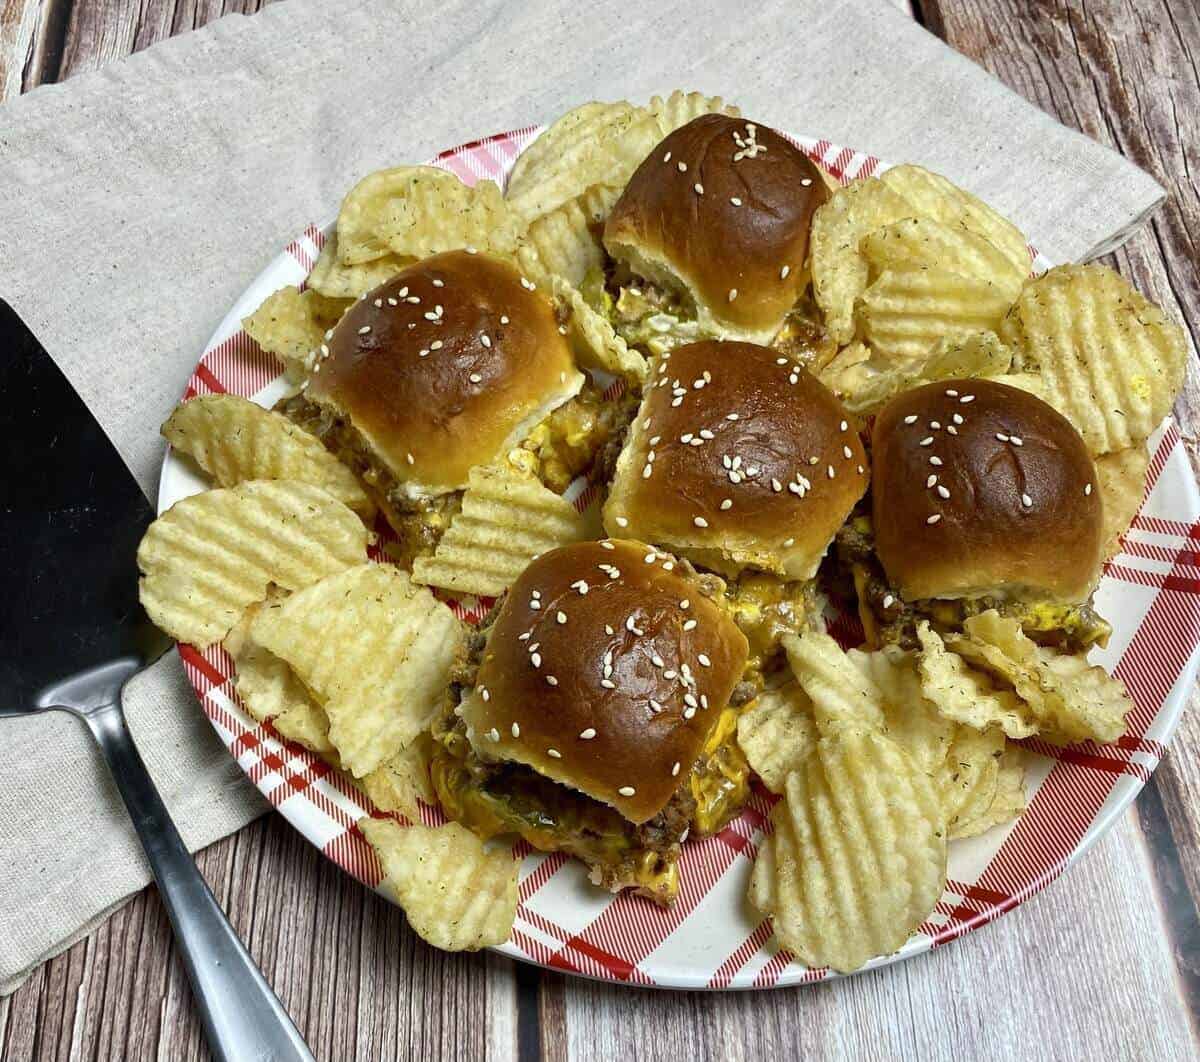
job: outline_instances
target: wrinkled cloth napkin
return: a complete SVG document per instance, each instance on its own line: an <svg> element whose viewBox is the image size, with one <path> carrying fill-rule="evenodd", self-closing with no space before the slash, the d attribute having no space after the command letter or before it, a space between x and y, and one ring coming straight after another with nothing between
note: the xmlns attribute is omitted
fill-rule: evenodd
<svg viewBox="0 0 1200 1062"><path fill-rule="evenodd" d="M373 169L423 159L462 141L552 118L586 99L646 98L678 87L723 95L760 122L940 170L1014 217L1045 252L1058 259L1093 257L1123 240L1164 198L1155 181L1115 154L1060 126L881 0L774 0L640 5L635 14L592 0L447 0L435 5L368 0L335 4L292 0L252 17L234 16L62 85L41 88L0 108L0 292L34 329L104 426L148 495L154 498L164 445L157 433L217 322L254 275L304 224L330 214L356 178ZM0 723L0 772L7 782L0 823L0 994L12 991L34 967L85 934L151 877L124 811L84 728L68 716ZM194 850L236 830L267 809L210 730L173 652L133 682L126 699L131 728L187 842Z"/></svg>

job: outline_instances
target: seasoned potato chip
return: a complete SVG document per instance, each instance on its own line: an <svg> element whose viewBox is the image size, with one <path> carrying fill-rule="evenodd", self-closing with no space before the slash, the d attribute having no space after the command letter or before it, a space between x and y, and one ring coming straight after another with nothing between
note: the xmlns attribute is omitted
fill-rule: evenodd
<svg viewBox="0 0 1200 1062"><path fill-rule="evenodd" d="M955 723L944 716L924 696L915 656L904 652L894 645L879 651L870 653L852 649L846 655L851 664L880 691L885 731L891 739L897 741L923 773L933 775L942 768L956 733Z"/></svg>
<svg viewBox="0 0 1200 1062"><path fill-rule="evenodd" d="M819 378L840 397L847 408L857 414L874 412L897 394L929 382L945 379L995 377L1007 372L1012 360L1012 353L993 332L985 331L969 335L944 337L926 358L911 364L895 364L872 360L865 344L857 343L845 348L819 374Z"/></svg>
<svg viewBox="0 0 1200 1062"><path fill-rule="evenodd" d="M505 591L530 562L544 552L586 537L585 521L572 504L542 485L537 479L504 463L490 467L477 467L471 471L460 509L431 557L416 557L413 568L415 581L463 593L494 597Z"/></svg>
<svg viewBox="0 0 1200 1062"><path fill-rule="evenodd" d="M462 626L447 606L437 601L428 590L415 585L403 571L390 565L364 564L323 580L262 611L251 626L251 637L288 664L326 711L330 721L329 737L347 770L361 778L406 747L422 731L445 697L452 665L462 652L464 637Z"/></svg>
<svg viewBox="0 0 1200 1062"><path fill-rule="evenodd" d="M353 266L391 255L421 258L444 251L469 247L509 256L515 251L519 227L495 183L482 180L471 188L449 172L431 166L404 166L375 172L363 178L344 198L337 220L338 254L342 265Z"/></svg>
<svg viewBox="0 0 1200 1062"><path fill-rule="evenodd" d="M576 289L559 278L554 278L553 288L556 298L568 309L567 336L579 365L640 382L645 380L649 370L646 360L640 352L630 346L616 333L608 319L596 312Z"/></svg>
<svg viewBox="0 0 1200 1062"><path fill-rule="evenodd" d="M363 818L356 824L379 858L384 874L381 889L403 908L413 930L431 945L447 951L476 950L506 942L511 932L518 900L518 863L507 850L488 851L476 835L455 822L434 828L415 825L405 828L392 821Z"/></svg>
<svg viewBox="0 0 1200 1062"><path fill-rule="evenodd" d="M663 139L676 129L705 114L718 113L736 117L740 116L741 112L736 106L726 104L720 96L709 97L699 92L686 92L676 89L665 100L659 96L652 97L647 108L658 122Z"/></svg>
<svg viewBox="0 0 1200 1062"><path fill-rule="evenodd" d="M951 829L951 838L975 836L995 826L1009 822L1020 815L1028 804L1024 787L1025 757L1023 751L1017 746L1009 745L998 761L998 772L993 800L980 814L973 817L961 816Z"/></svg>
<svg viewBox="0 0 1200 1062"><path fill-rule="evenodd" d="M999 335L1014 349L1019 370L1035 372L1042 378L1045 398L1077 427L1093 454L1103 454L1136 446L1152 433L1169 410L1182 384L1189 349L1182 329L1114 272L1100 265L1069 265L1056 267L1026 285L1004 322Z"/></svg>
<svg viewBox="0 0 1200 1062"><path fill-rule="evenodd" d="M845 973L859 968L872 958L897 951L928 916L944 889L946 870L946 834L942 809L933 785L898 744L880 734L841 729L834 737L823 737L799 770L788 775L785 798L772 812L775 829L768 864L774 863L773 887L765 886L757 873L752 877L751 900L768 906L777 940L810 967L829 966Z"/></svg>
<svg viewBox="0 0 1200 1062"><path fill-rule="evenodd" d="M236 665L235 686L239 697L251 715L260 721L270 720L278 733L312 751L336 766L341 766L337 754L328 737L329 723L327 715L287 664L255 642L250 635L250 626L267 603L256 603L248 607L243 617L222 642ZM286 595L270 592L267 602L276 603L284 599Z"/></svg>
<svg viewBox="0 0 1200 1062"><path fill-rule="evenodd" d="M161 433L174 448L188 455L221 486L226 487L248 480L291 480L320 486L370 523L376 509L353 473L324 448L321 442L282 415L265 409L244 398L226 394L200 395L180 405L162 426Z"/></svg>
<svg viewBox="0 0 1200 1062"><path fill-rule="evenodd" d="M929 354L945 337L963 337L976 333L998 329L1012 300L994 284L975 278L965 277L940 268L886 269L862 295L859 306L859 317L866 343L885 361L911 362Z"/></svg>
<svg viewBox="0 0 1200 1062"><path fill-rule="evenodd" d="M752 906L761 913L769 914L775 910L777 894L775 889L777 870L775 855L775 836L773 834L764 838L760 844L753 866L748 894L748 898Z"/></svg>
<svg viewBox="0 0 1200 1062"><path fill-rule="evenodd" d="M577 198L596 185L623 188L637 167L663 136L658 118L648 110L622 100L616 103L587 102L559 118L521 153L508 180L506 196L515 214L527 224Z"/></svg>
<svg viewBox="0 0 1200 1062"><path fill-rule="evenodd" d="M431 737L425 732L396 755L385 761L361 779L361 785L375 806L381 810L400 813L413 822L419 821L421 802L433 805L436 800L429 774L429 766Z"/></svg>
<svg viewBox="0 0 1200 1062"><path fill-rule="evenodd" d="M1036 733L1036 724L1029 716L1026 706L1011 689L999 688L984 674L971 669L963 658L947 649L941 637L924 621L918 624L918 636L921 646L918 667L924 696L947 718L979 730L999 726L1006 735L1013 738L1029 737Z"/></svg>
<svg viewBox="0 0 1200 1062"><path fill-rule="evenodd" d="M981 730L966 726L957 726L946 759L934 779L945 812L950 839L971 835L972 825L979 822L993 806L997 795L1000 763L1005 747L1005 737L999 726Z"/></svg>
<svg viewBox="0 0 1200 1062"><path fill-rule="evenodd" d="M621 187L597 185L586 190L579 197L569 200L557 209L538 218L530 225L524 239L536 249L539 266L527 271L544 276L550 275L560 277L573 286L579 286L590 270L603 270L605 255L597 230L621 194Z"/></svg>
<svg viewBox="0 0 1200 1062"><path fill-rule="evenodd" d="M1146 449L1140 445L1104 455L1095 460L1096 473L1103 504L1104 538L1104 555L1106 559L1120 552L1122 537L1129 528L1140 507L1143 498L1149 458Z"/></svg>
<svg viewBox="0 0 1200 1062"><path fill-rule="evenodd" d="M751 767L771 792L782 793L787 774L796 769L815 747L817 734L811 701L798 684L790 683L781 688L765 690L744 708L738 717L737 734L738 743Z"/></svg>
<svg viewBox="0 0 1200 1062"><path fill-rule="evenodd" d="M826 330L840 344L846 344L855 336L854 311L855 303L867 287L869 272L868 262L859 249L860 241L868 232L911 215L912 211L908 203L880 180L872 177L858 180L834 193L814 214L810 234L810 251L814 297L825 318Z"/></svg>
<svg viewBox="0 0 1200 1062"><path fill-rule="evenodd" d="M339 258L336 232L329 236L306 282L308 287L329 298L354 300L389 279L417 259L407 255L388 254L357 265L344 265Z"/></svg>
<svg viewBox="0 0 1200 1062"><path fill-rule="evenodd" d="M928 218L905 218L867 234L859 245L874 274L889 269L939 269L987 282L1011 304L1020 292L1028 273L1028 268L1019 269L995 246L986 239L960 226L946 225Z"/></svg>
<svg viewBox="0 0 1200 1062"><path fill-rule="evenodd" d="M1013 224L981 200L955 185L947 178L916 165L909 164L893 167L882 175L882 181L911 204L915 213L948 226L957 226L985 238L1002 252L1022 277L1027 276L1032 266L1026 238Z"/></svg>
<svg viewBox="0 0 1200 1062"><path fill-rule="evenodd" d="M845 727L882 730L885 724L882 706L882 694L873 681L859 670L831 636L814 632L807 632L799 636L787 635L782 640L790 665L801 687L811 700L818 734L823 738Z"/></svg>
<svg viewBox="0 0 1200 1062"><path fill-rule="evenodd" d="M294 590L365 560L368 532L358 517L328 492L310 484L281 481L250 481L231 488L209 491L179 501L149 527L139 546L137 560L142 576L139 587L141 601L152 621L173 638L203 649L225 637L249 604L263 600L271 583Z"/></svg>
<svg viewBox="0 0 1200 1062"><path fill-rule="evenodd" d="M349 301L328 298L313 289L300 292L295 288L287 287L275 292L264 301L255 312L242 320L242 328L263 350L274 355L282 361L291 379L302 379L309 371L311 359L324 340L325 333L334 327L349 305Z"/></svg>

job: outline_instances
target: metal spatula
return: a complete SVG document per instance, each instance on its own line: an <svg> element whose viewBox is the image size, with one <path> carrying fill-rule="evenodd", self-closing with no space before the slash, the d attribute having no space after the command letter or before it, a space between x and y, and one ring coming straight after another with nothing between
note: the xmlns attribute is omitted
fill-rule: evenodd
<svg viewBox="0 0 1200 1062"><path fill-rule="evenodd" d="M212 1053L219 1060L312 1059L301 1037L221 911L178 834L127 729L121 705L123 684L167 650L171 641L150 624L138 602L135 550L154 513L114 447L40 343L7 304L0 300L0 450L6 467L0 502L0 718L54 710L71 711L88 726L99 745L147 853L184 960Z"/></svg>

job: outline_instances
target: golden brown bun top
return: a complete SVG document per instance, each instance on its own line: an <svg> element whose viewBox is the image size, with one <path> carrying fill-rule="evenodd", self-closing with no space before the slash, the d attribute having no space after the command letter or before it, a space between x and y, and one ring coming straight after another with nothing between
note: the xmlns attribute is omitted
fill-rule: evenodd
<svg viewBox="0 0 1200 1062"><path fill-rule="evenodd" d="M679 347L661 361L630 434L604 514L609 533L625 533L673 548L686 549L699 562L728 571L746 564L793 578L809 578L839 527L868 486L869 474L862 442L840 403L819 380L776 350L747 343L706 341ZM726 553L726 565L695 554L696 549Z"/></svg>
<svg viewBox="0 0 1200 1062"><path fill-rule="evenodd" d="M328 342L329 353L311 379L307 396L347 417L397 479L437 494L464 487L470 467L493 460L529 420L577 391L580 380L566 339L559 333L552 302L507 262L481 254L451 251L420 260L375 289L348 310Z"/></svg>
<svg viewBox="0 0 1200 1062"><path fill-rule="evenodd" d="M606 540L572 545L548 552L532 563L510 589L490 632L476 687L462 707L475 747L485 756L525 763L548 777L610 805L632 822L641 823L658 813L689 774L710 731L745 668L747 640L725 612L698 593L694 580L682 575L673 558L634 541Z"/></svg>
<svg viewBox="0 0 1200 1062"><path fill-rule="evenodd" d="M1086 599L1099 575L1102 541L1102 505L1093 462L1078 432L1060 413L1028 392L995 382L967 379L930 384L899 395L880 412L873 429L873 517L878 555L890 581L905 599L970 597L992 592L1024 598L1044 597L1073 602Z"/></svg>
<svg viewBox="0 0 1200 1062"><path fill-rule="evenodd" d="M713 324L732 333L768 339L804 290L809 233L813 213L831 194L818 167L787 139L763 125L717 113L700 116L672 133L639 165L606 222L604 240L609 252L645 275L655 273L655 263L695 297L704 323L706 309ZM663 284L664 275L647 275L647 279Z"/></svg>

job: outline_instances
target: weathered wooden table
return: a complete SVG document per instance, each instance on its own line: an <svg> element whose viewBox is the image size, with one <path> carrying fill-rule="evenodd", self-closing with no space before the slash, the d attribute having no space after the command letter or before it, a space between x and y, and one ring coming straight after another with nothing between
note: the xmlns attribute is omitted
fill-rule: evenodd
<svg viewBox="0 0 1200 1062"><path fill-rule="evenodd" d="M929 956L835 984L754 994L667 993L602 985L548 973L495 956L449 956L417 941L398 911L339 871L276 814L201 853L199 866L320 1059L471 1057L537 1059L768 1058L808 1055L922 1058L1192 1058L1200 1055L1200 700L1195 697L1169 755L1129 813L1079 865L1018 912ZM1171 190L1168 205L1113 257L1112 264L1200 336L1200 6L1192 0L927 0L894 0L937 34L1063 122L1124 153ZM138 896L91 936L41 968L14 996L0 1002L0 1059L189 1059L206 1054L161 904L152 888ZM66 78L232 11L256 11L264 0L0 0L0 99ZM1200 390L1194 376L1176 411L1200 468Z"/></svg>

